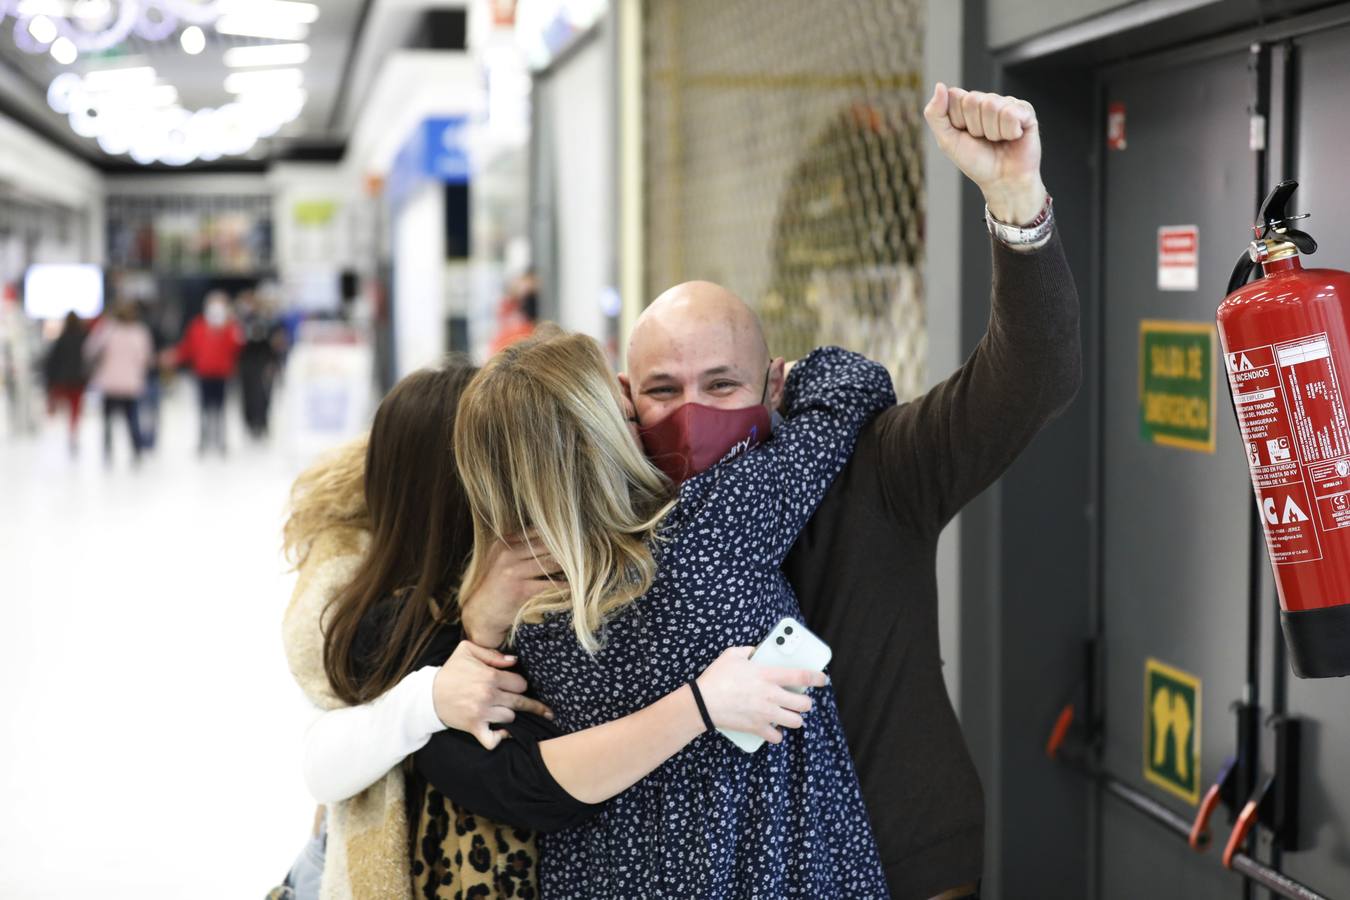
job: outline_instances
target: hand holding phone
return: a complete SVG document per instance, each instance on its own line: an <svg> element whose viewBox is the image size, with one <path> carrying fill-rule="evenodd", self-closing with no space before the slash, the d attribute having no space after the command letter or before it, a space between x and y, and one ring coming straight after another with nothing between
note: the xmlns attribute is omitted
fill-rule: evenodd
<svg viewBox="0 0 1350 900"><path fill-rule="evenodd" d="M790 617L785 617L772 628L769 633L751 655L750 662L760 666L821 672L830 661L832 653L828 645L799 622ZM746 753L755 752L765 741L763 736L719 727L720 732ZM799 694L805 694L806 687L787 687L786 690Z"/></svg>

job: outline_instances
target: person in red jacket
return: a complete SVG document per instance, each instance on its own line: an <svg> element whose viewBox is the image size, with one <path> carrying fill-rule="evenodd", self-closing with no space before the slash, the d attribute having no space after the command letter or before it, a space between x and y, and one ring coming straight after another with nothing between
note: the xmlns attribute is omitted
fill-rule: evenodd
<svg viewBox="0 0 1350 900"><path fill-rule="evenodd" d="M190 365L199 383L201 424L199 453L204 454L213 443L222 454L226 452L223 409L227 382L235 375L238 358L244 344L242 329L231 314L228 296L222 291L213 291L206 296L203 313L190 322L182 340L173 352L175 365Z"/></svg>

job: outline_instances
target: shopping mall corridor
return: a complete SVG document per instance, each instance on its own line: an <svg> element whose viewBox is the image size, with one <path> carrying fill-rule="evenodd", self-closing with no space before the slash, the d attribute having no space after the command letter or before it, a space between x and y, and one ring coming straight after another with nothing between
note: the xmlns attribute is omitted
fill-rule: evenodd
<svg viewBox="0 0 1350 900"><path fill-rule="evenodd" d="M280 438L271 446L248 446L235 408L228 409L232 455L198 459L191 382L167 401L159 451L133 470L124 433L116 430L118 457L110 467L102 459L99 410L86 412L78 459L68 455L63 421L45 421L37 437L19 439L0 428L0 697L6 727L0 730L0 797L0 897L30 900L84 895L91 887L101 900L149 897L258 898L281 879L304 839L314 811L299 774L299 742L307 711L282 656L278 624L292 585L278 549L286 491L297 466Z"/></svg>

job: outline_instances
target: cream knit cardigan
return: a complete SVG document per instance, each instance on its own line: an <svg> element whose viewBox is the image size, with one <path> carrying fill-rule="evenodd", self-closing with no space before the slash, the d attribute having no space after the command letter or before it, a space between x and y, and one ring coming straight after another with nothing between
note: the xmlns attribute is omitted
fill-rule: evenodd
<svg viewBox="0 0 1350 900"><path fill-rule="evenodd" d="M327 847L320 894L322 900L413 900L409 846L409 828L403 771L396 767L359 795L327 805ZM324 670L321 616L334 595L351 580L369 544L369 534L359 529L329 528L314 541L302 566L283 624L283 640L289 668L309 700L326 711L347 705L335 696Z"/></svg>

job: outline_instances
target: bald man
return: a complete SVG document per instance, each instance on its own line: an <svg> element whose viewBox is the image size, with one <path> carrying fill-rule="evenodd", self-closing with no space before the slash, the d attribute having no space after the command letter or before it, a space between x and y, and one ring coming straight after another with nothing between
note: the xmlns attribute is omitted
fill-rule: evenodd
<svg viewBox="0 0 1350 900"><path fill-rule="evenodd" d="M679 284L657 297L636 322L628 347L629 373L618 376L635 407L635 421L644 431L664 421L668 415L689 402L727 411L759 405L775 411L781 403L787 367L783 358L771 359L759 319L746 303L724 287L710 282L696 281Z"/></svg>
<svg viewBox="0 0 1350 900"><path fill-rule="evenodd" d="M785 564L808 624L833 648L832 681L892 895L898 899L977 897L982 870L983 798L981 787L945 689L938 639L936 553L939 533L963 506L1000 476L1040 429L1071 402L1082 378L1077 298L1040 176L1040 140L1034 110L1022 100L937 86L924 114L942 150L984 192L995 263L989 331L964 366L921 398L884 411L861 435L851 462L835 482ZM706 282L689 282L668 290L653 302L633 328L624 382L640 432L651 458L678 482L763 438L761 424L783 399L785 360L771 357L757 318L745 303L725 288Z"/></svg>

